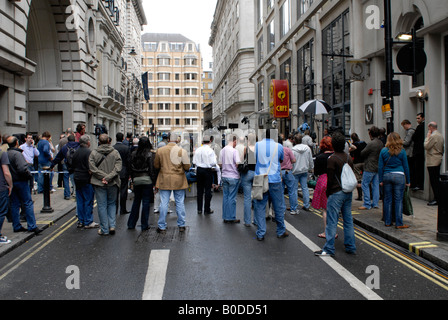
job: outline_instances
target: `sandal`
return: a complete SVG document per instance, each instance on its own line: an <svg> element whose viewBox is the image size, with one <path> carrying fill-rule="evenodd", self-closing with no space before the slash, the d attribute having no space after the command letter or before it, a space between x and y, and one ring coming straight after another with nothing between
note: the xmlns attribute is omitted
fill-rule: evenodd
<svg viewBox="0 0 448 320"><path fill-rule="evenodd" d="M320 233L322 234L318 234L318 237L324 239L326 238L325 233Z"/></svg>

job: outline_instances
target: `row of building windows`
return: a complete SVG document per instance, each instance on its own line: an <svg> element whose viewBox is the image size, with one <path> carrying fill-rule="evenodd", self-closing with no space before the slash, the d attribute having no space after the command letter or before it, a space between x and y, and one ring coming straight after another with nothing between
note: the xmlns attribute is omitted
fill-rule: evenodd
<svg viewBox="0 0 448 320"><path fill-rule="evenodd" d="M155 120L153 119L148 119L148 121L149 127L156 122L158 126L173 126L171 125L178 126L183 126L181 125L190 126L195 126L199 124L200 120L197 118L183 118L185 119L177 118L159 118Z"/></svg>
<svg viewBox="0 0 448 320"><path fill-rule="evenodd" d="M171 66L174 61L174 66L180 66L181 64L181 60L183 60L183 66L198 66L198 59L196 58L186 58L182 59L178 58L173 58L175 59L165 57L163 58L147 58L143 57L142 60L142 65L147 66L154 66L155 61L157 66Z"/></svg>
<svg viewBox="0 0 448 320"><path fill-rule="evenodd" d="M171 96L173 92L175 97L176 96L180 96L182 91L183 92L183 96L197 96L199 92L200 91L196 88L184 88L183 90L179 88L172 89L170 88L157 88L156 91L158 96ZM154 95L154 88L148 88L149 95Z"/></svg>
<svg viewBox="0 0 448 320"><path fill-rule="evenodd" d="M183 105L183 109L181 109L181 104L179 103L175 103L174 106L174 110L178 111L182 110L189 111L194 111L198 110L198 104L196 103L184 103ZM162 111L170 111L171 109L171 103L158 103L157 106L157 110ZM153 109L154 111L154 104L149 102L148 106L148 110L152 111Z"/></svg>
<svg viewBox="0 0 448 320"><path fill-rule="evenodd" d="M176 43L168 43L164 42L160 43L154 42L144 42L143 45L143 50L149 52L154 52L158 51L163 52L185 52L185 48L187 52L194 52L195 47L193 43L189 43L187 44L182 42ZM158 47L160 47L159 51Z"/></svg>

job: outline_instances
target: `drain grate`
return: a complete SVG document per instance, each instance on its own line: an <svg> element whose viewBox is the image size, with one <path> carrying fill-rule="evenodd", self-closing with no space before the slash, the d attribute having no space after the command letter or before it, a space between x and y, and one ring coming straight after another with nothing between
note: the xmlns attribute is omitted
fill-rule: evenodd
<svg viewBox="0 0 448 320"><path fill-rule="evenodd" d="M141 232L136 241L138 243L162 243L181 242L185 241L188 235L189 231L189 227L187 226L185 232L179 232L179 227L167 227L165 234L157 233L157 226L154 227L150 227L150 229Z"/></svg>

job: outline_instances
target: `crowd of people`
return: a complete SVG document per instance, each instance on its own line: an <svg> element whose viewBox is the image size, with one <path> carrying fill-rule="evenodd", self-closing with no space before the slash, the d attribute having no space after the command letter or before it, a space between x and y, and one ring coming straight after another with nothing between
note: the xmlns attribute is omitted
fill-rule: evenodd
<svg viewBox="0 0 448 320"><path fill-rule="evenodd" d="M127 229L135 229L140 218L141 231L150 229L149 215L152 202L157 215L157 233L166 234L170 200L174 200L178 231L184 233L186 226L185 198L189 183L188 174L193 171L197 182L197 214L209 215L214 213L212 206L213 191L223 190L222 219L225 224L238 224L237 193L242 191L244 202L242 213L244 227L256 226L256 240L264 241L266 233L266 224L271 209L277 226L276 233L278 238L288 237L283 216L289 211L292 216L314 208L323 211L323 231L317 235L327 240L324 247L314 254L322 256L334 256L337 225L340 212L344 222L344 242L347 254L355 254L356 250L351 212L352 204L352 192L345 192L341 184L342 174L346 164L352 169L358 182L356 200L363 201L358 210L378 209L381 197L383 201L383 219L386 226L394 225L398 229L409 228L402 221L402 202L405 186L417 192L424 189L422 165L427 167L434 198L428 205L435 205L439 199L438 177L444 150L444 140L435 122L429 123L425 138L424 116L420 113L417 117L418 127L414 130L409 119L401 122L406 134L402 139L396 131L386 135L385 131L374 126L369 129L369 141L362 141L356 133L351 134L349 142L341 130L327 130L325 135L317 144L310 135L310 127L304 125L284 138L277 130L263 130L259 137L252 131L244 138L228 133L221 148L216 148L213 135L203 134L201 144L190 158L189 149L182 146L179 135L174 132L164 134L160 143L155 148L148 137L135 138L131 135L116 134L116 144L112 146L110 137L106 134L98 135L98 148L91 148L90 136L85 134L85 126L79 125L74 133L70 128L60 138L60 143L54 148L50 132L44 132L38 140L31 135L26 135L20 144L20 137L4 135L0 157L2 168L0 175L0 231L5 216L9 212L14 232L42 232L36 225L31 194L34 188L33 172L38 172L37 193L43 192L42 171L52 172L56 166L60 166L65 199L71 199L71 183L75 191L77 206L78 228L97 229L100 236L115 234L117 214L129 214ZM255 178L261 176L265 178L261 197L255 197ZM130 213L126 206L129 187L134 192L134 198ZM99 223L93 221L94 198L97 202ZM310 180L315 180L314 192L311 200L309 189ZM20 208L28 227L21 226ZM299 208L299 186L304 204ZM10 242L4 235L0 237L1 244ZM284 194L289 198L287 209Z"/></svg>

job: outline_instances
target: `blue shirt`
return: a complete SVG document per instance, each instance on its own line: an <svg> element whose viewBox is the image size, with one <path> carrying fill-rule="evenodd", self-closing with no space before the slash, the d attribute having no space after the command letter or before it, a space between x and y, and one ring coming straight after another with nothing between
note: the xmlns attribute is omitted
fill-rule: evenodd
<svg viewBox="0 0 448 320"><path fill-rule="evenodd" d="M50 145L49 141L48 141L44 139L40 139L38 143L37 148L39 152L38 161L39 165L50 166L51 162L51 158L52 158Z"/></svg>
<svg viewBox="0 0 448 320"><path fill-rule="evenodd" d="M391 156L388 148L383 148L380 153L378 166L379 182L383 182L383 177L384 173L403 173L406 177L406 183L409 184L410 182L410 173L407 158L406 152L403 148L397 156Z"/></svg>
<svg viewBox="0 0 448 320"><path fill-rule="evenodd" d="M271 139L264 139L261 141L256 143L255 148L255 154L256 162L255 173L256 175L267 174L269 169L269 173L268 177L269 183L281 183L281 161L283 161L284 153L283 146Z"/></svg>

